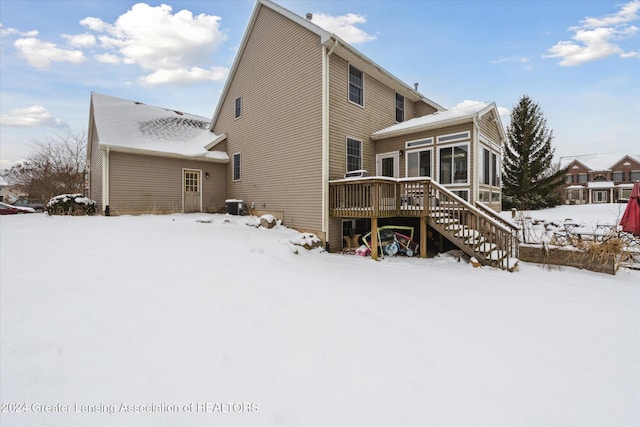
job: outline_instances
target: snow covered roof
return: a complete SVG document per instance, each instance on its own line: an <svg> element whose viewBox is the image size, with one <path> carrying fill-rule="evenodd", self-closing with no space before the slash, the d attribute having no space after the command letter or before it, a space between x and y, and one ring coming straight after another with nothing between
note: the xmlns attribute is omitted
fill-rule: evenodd
<svg viewBox="0 0 640 427"><path fill-rule="evenodd" d="M96 127L99 145L123 151L140 152L163 156L172 156L196 158L211 161L228 162L229 158L226 152L220 151L209 151L207 148L224 139L227 135L216 135L209 130L209 120L203 117L123 99L92 92L91 99L93 113L92 118Z"/></svg>
<svg viewBox="0 0 640 427"><path fill-rule="evenodd" d="M374 140L425 130L446 125L451 125L471 120L475 116L480 117L492 109L496 109L496 117L499 117L495 103L488 104L482 103L478 103L469 106L465 106L435 113L411 119L391 126L373 133L371 138Z"/></svg>
<svg viewBox="0 0 640 427"><path fill-rule="evenodd" d="M602 154L595 154L560 157L560 167L565 168L574 161L578 161L592 171L601 171L610 170L614 165L627 156L640 163L640 154L610 153L606 153Z"/></svg>

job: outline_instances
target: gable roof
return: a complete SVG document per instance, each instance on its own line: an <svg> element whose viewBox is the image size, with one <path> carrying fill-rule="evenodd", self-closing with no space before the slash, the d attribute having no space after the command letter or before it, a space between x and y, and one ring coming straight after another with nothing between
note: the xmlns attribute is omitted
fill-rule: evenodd
<svg viewBox="0 0 640 427"><path fill-rule="evenodd" d="M487 104L480 103L472 105L456 108L411 119L391 126L373 133L371 139L375 140L408 134L457 124L466 123L475 118L479 118L491 111L495 110L494 115L501 137L504 138L504 132L495 103Z"/></svg>
<svg viewBox="0 0 640 427"><path fill-rule="evenodd" d="M577 161L591 171L604 171L609 170L618 163L625 158L628 157L637 162L640 163L640 154L602 153L604 154L595 154L571 156L560 157L560 168L562 169L568 166L575 161Z"/></svg>
<svg viewBox="0 0 640 427"><path fill-rule="evenodd" d="M231 69L222 92L211 122L211 130L215 124L222 108L222 102L226 97L249 38L261 7L267 7L312 32L320 37L320 45L329 48L333 48L335 54L352 63L366 73L387 85L394 88L409 99L415 102L420 101L429 105L438 111L444 111L446 108L427 98L380 66L336 35L324 29L312 22L269 0L257 0L253 11Z"/></svg>
<svg viewBox="0 0 640 427"><path fill-rule="evenodd" d="M206 146L223 139L226 135L217 136L208 130L209 120L203 117L123 99L91 92L91 120L95 124L99 145L119 151L136 152L171 157L185 157L211 161L228 162L230 157L223 151L207 151Z"/></svg>

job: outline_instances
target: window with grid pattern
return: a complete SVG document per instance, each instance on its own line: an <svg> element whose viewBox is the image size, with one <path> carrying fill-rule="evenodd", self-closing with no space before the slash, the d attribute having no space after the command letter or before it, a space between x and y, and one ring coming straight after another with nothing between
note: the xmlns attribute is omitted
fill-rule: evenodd
<svg viewBox="0 0 640 427"><path fill-rule="evenodd" d="M362 170L362 142L351 138L347 138L347 172L358 170Z"/></svg>
<svg viewBox="0 0 640 427"><path fill-rule="evenodd" d="M349 65L349 100L354 103L363 106L363 89L364 85L363 72L359 70L351 65Z"/></svg>

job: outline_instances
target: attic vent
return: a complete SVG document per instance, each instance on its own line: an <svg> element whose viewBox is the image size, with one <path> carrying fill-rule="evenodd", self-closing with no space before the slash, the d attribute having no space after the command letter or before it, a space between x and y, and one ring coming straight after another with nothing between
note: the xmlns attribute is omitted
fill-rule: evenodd
<svg viewBox="0 0 640 427"><path fill-rule="evenodd" d="M313 17L312 13L306 13L306 19L310 21L311 21Z"/></svg>

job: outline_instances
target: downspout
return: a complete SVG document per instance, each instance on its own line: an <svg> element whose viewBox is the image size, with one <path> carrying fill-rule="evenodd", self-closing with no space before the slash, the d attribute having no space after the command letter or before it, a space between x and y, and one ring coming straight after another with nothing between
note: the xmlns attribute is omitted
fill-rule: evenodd
<svg viewBox="0 0 640 427"><path fill-rule="evenodd" d="M473 184L471 187L472 196L470 193L469 202L470 203L475 206L476 202L478 199L479 194L478 165L479 141L479 134L478 115L476 114L473 118L473 132L474 136L472 142L473 147L471 153L474 160L469 162L471 163L470 178ZM491 202L491 195L489 199L489 205Z"/></svg>
<svg viewBox="0 0 640 427"><path fill-rule="evenodd" d="M110 215L109 204L109 193L110 195L109 186L109 172L110 168L109 165L109 161L110 147L107 146L102 152L103 156L102 167L103 167L102 182L102 209L106 217Z"/></svg>
<svg viewBox="0 0 640 427"><path fill-rule="evenodd" d="M333 45L328 51L326 46L323 46L322 63L322 220L322 230L325 234L327 250L331 249L328 242L329 238L329 147L330 143L329 132L330 128L329 123L329 81L330 57L338 45L338 41L336 39Z"/></svg>

